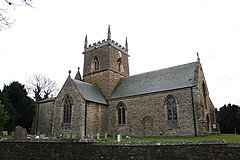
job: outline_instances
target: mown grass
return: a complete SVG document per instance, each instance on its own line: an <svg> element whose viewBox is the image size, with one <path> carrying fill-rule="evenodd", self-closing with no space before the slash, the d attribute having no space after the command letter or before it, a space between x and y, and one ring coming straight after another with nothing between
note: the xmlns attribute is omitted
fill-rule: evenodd
<svg viewBox="0 0 240 160"><path fill-rule="evenodd" d="M238 134L221 134L219 135L201 136L196 137L194 136L179 136L169 137L165 136L151 137L133 137L129 138L123 137L122 141L125 142L179 142L183 141L194 142L199 142L209 140L217 140L221 141L222 140L228 143L240 143L240 135ZM116 142L117 138L109 137L106 139L105 140L102 136L101 139L98 141Z"/></svg>

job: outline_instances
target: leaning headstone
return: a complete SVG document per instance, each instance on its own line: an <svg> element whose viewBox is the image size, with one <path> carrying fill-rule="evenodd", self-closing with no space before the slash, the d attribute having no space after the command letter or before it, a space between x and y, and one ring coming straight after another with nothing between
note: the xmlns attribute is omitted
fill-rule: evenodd
<svg viewBox="0 0 240 160"><path fill-rule="evenodd" d="M22 130L22 127L20 126L17 126L15 127L14 136L15 139L20 139Z"/></svg>
<svg viewBox="0 0 240 160"><path fill-rule="evenodd" d="M21 136L20 138L23 139L27 139L27 133L26 129L22 129Z"/></svg>
<svg viewBox="0 0 240 160"><path fill-rule="evenodd" d="M8 131L3 131L3 136L8 136Z"/></svg>

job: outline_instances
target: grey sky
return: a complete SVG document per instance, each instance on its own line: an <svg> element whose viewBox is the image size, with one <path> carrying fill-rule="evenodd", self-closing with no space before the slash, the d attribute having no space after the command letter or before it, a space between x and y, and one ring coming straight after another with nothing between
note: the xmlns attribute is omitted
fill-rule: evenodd
<svg viewBox="0 0 240 160"><path fill-rule="evenodd" d="M72 70L72 77L76 75L77 67L83 68L83 51L85 34L88 34L88 39L89 45L107 38L107 27L111 24L112 39L124 46L126 36L128 40L130 59L130 74L132 75L191 62L198 60L195 52L199 52L211 98L216 108L218 108L228 103L232 103L240 105L239 91L240 73L240 65L238 57L240 50L240 1L236 0L166 0L131 1L125 0L118 1L106 0L94 0L82 1L72 0L66 1L58 0L35 0L35 9L23 7L15 9L11 15L17 20L11 29L5 30L0 32L0 90L4 84L8 84L13 81L18 81L24 84L27 78L36 73L44 74L56 82L61 87L65 81L68 75L68 69Z"/></svg>

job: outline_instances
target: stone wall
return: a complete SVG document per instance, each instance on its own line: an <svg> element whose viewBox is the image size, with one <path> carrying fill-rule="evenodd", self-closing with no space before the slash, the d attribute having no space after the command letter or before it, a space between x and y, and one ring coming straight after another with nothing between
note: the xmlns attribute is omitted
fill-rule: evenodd
<svg viewBox="0 0 240 160"><path fill-rule="evenodd" d="M183 160L223 160L227 159L230 160L234 160L239 159L240 155L240 144L216 144L212 143L208 144L194 143L136 143L132 144L126 143L92 143L70 142L0 142L0 159L10 159L25 160L32 159L30 160L56 159L60 160L71 159L71 160L86 159L90 160L93 159L126 159L124 160L132 159L136 159L143 160L148 159L155 160L153 159L170 160L174 159Z"/></svg>
<svg viewBox="0 0 240 160"><path fill-rule="evenodd" d="M34 133L41 134L45 134L50 135L52 130L52 117L54 106L54 102L55 98L49 98L51 99L44 100L39 102L37 106L36 117L37 119L35 123L36 123L36 132Z"/></svg>
<svg viewBox="0 0 240 160"><path fill-rule="evenodd" d="M147 135L153 135L157 136L162 135L194 135L194 124L193 117L191 88L184 88L186 89L181 89L144 95L110 100L109 115L111 115L109 118L109 124L108 128L110 134L117 134L121 133L125 135L140 135L138 136ZM168 96L172 96L176 99L177 107L177 113L178 119L173 121L168 121L166 100ZM126 106L126 124L122 125L117 124L117 111L116 107L119 102L123 102ZM146 120L152 123L145 123L145 119Z"/></svg>
<svg viewBox="0 0 240 160"><path fill-rule="evenodd" d="M215 109L211 101L209 94L209 92L204 74L203 69L200 63L199 64L197 68L196 67L197 77L195 77L195 84L198 84L194 87L193 88L194 108L195 108L197 135L207 135L210 133L217 133L220 131L217 129L213 130L212 128L212 124L216 122Z"/></svg>
<svg viewBox="0 0 240 160"><path fill-rule="evenodd" d="M106 105L96 104L98 103L87 102L87 129L86 133L91 135L95 137L98 132L101 136L104 136L105 133L107 133L107 107Z"/></svg>
<svg viewBox="0 0 240 160"><path fill-rule="evenodd" d="M84 135L85 129L84 130L85 124L85 106L86 102L85 101L82 97L79 92L76 88L74 83L72 79L69 77L65 83L55 101L55 106L53 114L53 136L62 136L66 138L72 137L72 138L85 136ZM71 124L65 123L63 123L63 105L66 95L69 95L72 99L73 100L72 109Z"/></svg>
<svg viewBox="0 0 240 160"><path fill-rule="evenodd" d="M99 89L102 94L106 97L110 96L110 95L117 84L120 78L123 77L129 76L129 71L128 56L127 54L122 52L117 48L114 47L110 45L104 45L104 46L85 52L84 53L84 60L83 77L84 81L88 83L93 84ZM94 62L93 64L94 57L98 57L99 61L99 69L95 70L94 67ZM120 69L119 68L119 61L121 61Z"/></svg>

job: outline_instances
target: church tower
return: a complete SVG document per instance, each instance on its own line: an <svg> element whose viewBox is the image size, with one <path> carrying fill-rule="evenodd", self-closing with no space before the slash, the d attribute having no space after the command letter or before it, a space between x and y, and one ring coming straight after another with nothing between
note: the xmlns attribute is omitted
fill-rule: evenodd
<svg viewBox="0 0 240 160"><path fill-rule="evenodd" d="M108 26L107 40L103 40L93 44L94 45L88 45L88 43L87 34L85 38L84 51L83 53L84 55L83 81L93 84L99 89L106 98L111 95L112 92L116 85L117 85L120 78L129 76L129 69L128 56L129 58L128 51L128 46L127 39L126 37L125 47L122 46L118 44L118 43L111 39L111 33L110 26Z"/></svg>

